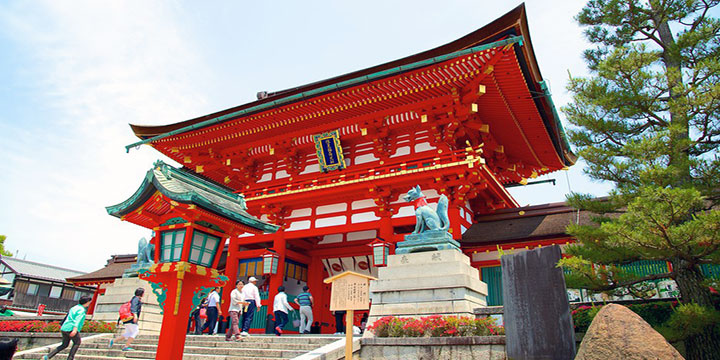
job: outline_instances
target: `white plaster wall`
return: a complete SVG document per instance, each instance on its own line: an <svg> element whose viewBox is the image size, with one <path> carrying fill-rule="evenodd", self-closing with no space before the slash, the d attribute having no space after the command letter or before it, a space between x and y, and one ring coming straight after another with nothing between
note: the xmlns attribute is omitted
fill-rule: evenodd
<svg viewBox="0 0 720 360"><path fill-rule="evenodd" d="M397 214L393 215L392 217L394 218L411 216L415 216L415 212L413 206L404 206L399 209Z"/></svg>
<svg viewBox="0 0 720 360"><path fill-rule="evenodd" d="M351 204L351 208L354 210L368 208L375 207L376 205L373 199L366 199L365 200L361 200L353 201Z"/></svg>
<svg viewBox="0 0 720 360"><path fill-rule="evenodd" d="M331 213L342 212L347 211L347 203L336 203L338 204L334 204L319 206L316 209L316 215L319 215Z"/></svg>
<svg viewBox="0 0 720 360"><path fill-rule="evenodd" d="M275 173L275 179L279 179L286 178L290 176L285 170L281 170Z"/></svg>
<svg viewBox="0 0 720 360"><path fill-rule="evenodd" d="M390 156L392 158L406 155L410 154L410 147L408 146L402 146L404 147L399 147L394 154Z"/></svg>
<svg viewBox="0 0 720 360"><path fill-rule="evenodd" d="M374 212L370 211L372 212L365 212L353 214L351 217L351 223L358 223L374 221L379 220L380 218L376 216Z"/></svg>
<svg viewBox="0 0 720 360"><path fill-rule="evenodd" d="M315 220L315 227L317 228L333 226L346 224L347 220L347 216L334 216L336 217L320 218Z"/></svg>
<svg viewBox="0 0 720 360"><path fill-rule="evenodd" d="M421 152L423 152L433 150L437 149L428 142L421 142L423 143L419 143L414 146L414 150L416 153Z"/></svg>
<svg viewBox="0 0 720 360"><path fill-rule="evenodd" d="M264 173L261 178L257 181L257 183L269 181L272 179L272 173Z"/></svg>
<svg viewBox="0 0 720 360"><path fill-rule="evenodd" d="M332 234L328 235L325 235L321 241L317 243L319 244L328 244L342 242L343 238L343 234Z"/></svg>
<svg viewBox="0 0 720 360"><path fill-rule="evenodd" d="M310 216L312 212L312 208L305 208L301 209L296 209L292 211L288 218L293 218Z"/></svg>
<svg viewBox="0 0 720 360"><path fill-rule="evenodd" d="M380 159L376 158L374 154L370 153L371 154L367 154L358 156L354 159L354 163L357 165L361 164L376 161Z"/></svg>
<svg viewBox="0 0 720 360"><path fill-rule="evenodd" d="M301 173L300 171L301 176L303 174L315 173L320 172L320 168L318 163L316 162L310 162L310 165L306 166L304 170Z"/></svg>
<svg viewBox="0 0 720 360"><path fill-rule="evenodd" d="M287 231L303 230L308 229L311 227L311 221L309 220L301 220L303 221L298 221L290 223L290 225L287 229Z"/></svg>
<svg viewBox="0 0 720 360"><path fill-rule="evenodd" d="M347 233L347 241L351 241L362 240L372 239L376 238L377 235L376 230L367 230L363 231L353 232Z"/></svg>
<svg viewBox="0 0 720 360"><path fill-rule="evenodd" d="M472 256L472 261L476 262L481 261L499 260L499 253L496 251L491 251L487 252L483 252L473 253Z"/></svg>

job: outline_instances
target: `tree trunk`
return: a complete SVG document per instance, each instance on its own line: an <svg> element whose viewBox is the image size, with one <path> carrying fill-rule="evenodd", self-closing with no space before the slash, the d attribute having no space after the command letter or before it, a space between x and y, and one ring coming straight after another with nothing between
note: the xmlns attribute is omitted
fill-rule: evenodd
<svg viewBox="0 0 720 360"><path fill-rule="evenodd" d="M667 19L657 14L654 20L657 31L664 48L661 54L665 68L665 74L667 81L669 97L668 110L671 124L680 125L682 130L673 135L673 139L672 144L673 148L670 157L669 165L674 166L682 172L673 186L680 187L692 181L690 173L690 166L688 149L686 142L689 138L689 120L686 113L678 106L677 101L682 96L683 79L681 75L682 67L680 52L675 40Z"/></svg>
<svg viewBox="0 0 720 360"><path fill-rule="evenodd" d="M680 291L682 303L695 303L704 307L715 308L708 288L702 284L704 277L697 266L688 264L686 260L674 259L671 262L674 270L677 274L675 280ZM686 351L686 358L689 360L712 359L716 359L720 360L720 337L715 336L716 325L704 329L702 333L691 336L684 340Z"/></svg>

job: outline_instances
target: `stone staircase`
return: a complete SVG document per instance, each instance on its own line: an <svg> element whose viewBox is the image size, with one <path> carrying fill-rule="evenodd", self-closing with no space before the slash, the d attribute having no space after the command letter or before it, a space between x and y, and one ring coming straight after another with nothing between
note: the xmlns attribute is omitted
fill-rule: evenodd
<svg viewBox="0 0 720 360"><path fill-rule="evenodd" d="M268 335L256 335L245 338L238 342L226 342L224 336L205 336L193 335L187 337L183 360L246 360L269 359L291 359L341 339L336 336L310 335L297 336L289 335L280 337ZM115 344L112 348L108 348L109 337L96 337L92 339L84 340L75 357L78 360L148 359L155 359L158 339L158 335L141 335L131 344L135 351L122 352L120 344ZM47 349L39 352L19 354L13 359L42 359L43 355L47 354ZM67 348L53 359L65 359L68 350Z"/></svg>

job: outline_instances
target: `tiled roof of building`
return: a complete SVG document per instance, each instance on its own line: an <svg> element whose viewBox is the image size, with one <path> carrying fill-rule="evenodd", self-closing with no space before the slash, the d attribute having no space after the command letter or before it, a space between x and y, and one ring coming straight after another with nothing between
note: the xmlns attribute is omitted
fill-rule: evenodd
<svg viewBox="0 0 720 360"><path fill-rule="evenodd" d="M45 264L9 257L1 256L0 260L7 265L10 269L16 273L26 277L49 280L62 282L66 282L66 278L85 274L85 272L73 270Z"/></svg>
<svg viewBox="0 0 720 360"><path fill-rule="evenodd" d="M552 237L567 236L566 227L571 223L590 224L591 213L584 211L579 211L563 203L553 203L540 205L501 210L489 215L477 218L475 223L463 234L461 242L466 245L508 242L518 240L540 239Z"/></svg>
<svg viewBox="0 0 720 360"><path fill-rule="evenodd" d="M137 254L128 254L126 255L113 255L108 261L105 267L92 272L77 276L67 278L67 282L78 283L90 283L95 281L99 282L116 279L122 277L124 271L136 262Z"/></svg>

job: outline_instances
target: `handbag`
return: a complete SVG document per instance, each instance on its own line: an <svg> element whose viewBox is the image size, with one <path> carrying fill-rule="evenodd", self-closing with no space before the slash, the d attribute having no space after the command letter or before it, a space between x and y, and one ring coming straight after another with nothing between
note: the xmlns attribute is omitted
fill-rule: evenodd
<svg viewBox="0 0 720 360"><path fill-rule="evenodd" d="M294 321L293 319L293 326L295 327L299 327L300 325L300 321L299 319L295 319Z"/></svg>
<svg viewBox="0 0 720 360"><path fill-rule="evenodd" d="M202 319L207 319L207 312L206 314L207 309L205 308L201 308L199 312L199 317Z"/></svg>

